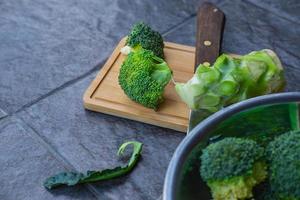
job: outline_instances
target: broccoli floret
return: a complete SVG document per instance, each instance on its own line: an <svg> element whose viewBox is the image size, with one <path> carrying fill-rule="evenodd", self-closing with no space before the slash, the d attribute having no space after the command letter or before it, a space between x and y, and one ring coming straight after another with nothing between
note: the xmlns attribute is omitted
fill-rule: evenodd
<svg viewBox="0 0 300 200"><path fill-rule="evenodd" d="M248 139L234 138L226 138L218 142L211 144L203 150L201 157L201 161L200 174L203 180L207 183L211 190L213 198L216 200L232 200L245 199L253 197L252 188L264 180L267 176L267 166L264 160L264 149L261 147L254 141Z"/></svg>
<svg viewBox="0 0 300 200"><path fill-rule="evenodd" d="M275 194L278 200L300 200L300 131L296 131L283 134L270 143L267 148L267 157L269 162L270 168L270 183L271 187Z"/></svg>
<svg viewBox="0 0 300 200"><path fill-rule="evenodd" d="M172 73L166 62L162 59L154 55L152 51L141 49L135 52L131 52L123 63L120 70L119 75L119 83L121 87L129 98L143 105L143 106L157 110L158 106L163 100L163 92L166 85L167 85L171 78Z"/></svg>
<svg viewBox="0 0 300 200"><path fill-rule="evenodd" d="M141 48L145 49L150 50L157 56L164 59L164 55L163 50L164 46L163 39L159 32L152 30L151 27L142 22L140 23L135 24L127 38L126 45L121 51L122 53L127 54L132 50L130 49L137 50Z"/></svg>

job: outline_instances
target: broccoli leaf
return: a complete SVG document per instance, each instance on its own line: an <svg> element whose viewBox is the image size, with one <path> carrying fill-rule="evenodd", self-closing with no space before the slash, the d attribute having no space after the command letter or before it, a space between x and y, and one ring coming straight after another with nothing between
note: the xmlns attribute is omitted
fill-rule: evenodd
<svg viewBox="0 0 300 200"><path fill-rule="evenodd" d="M62 172L50 177L45 180L44 185L47 189L51 189L62 185L66 185L71 186L82 183L87 183L99 181L103 180L107 180L121 176L126 174L131 171L136 164L141 154L143 144L139 142L133 141L123 143L120 147L117 154L120 156L124 153L125 150L128 145L133 145L133 152L129 161L127 165L119 167L116 167L112 169L107 169L100 171L88 171L84 174L85 173L71 172Z"/></svg>

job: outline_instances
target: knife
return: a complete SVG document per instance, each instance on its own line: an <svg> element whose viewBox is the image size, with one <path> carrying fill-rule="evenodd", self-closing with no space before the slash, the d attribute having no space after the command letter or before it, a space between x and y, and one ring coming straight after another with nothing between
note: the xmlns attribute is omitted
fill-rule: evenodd
<svg viewBox="0 0 300 200"><path fill-rule="evenodd" d="M225 16L223 12L212 3L205 2L199 8L197 12L197 25L196 42L195 63L194 72L195 72L199 64L203 63L206 64L213 64L219 55L221 47L222 37L225 21ZM200 122L211 114L210 112L203 110L199 110L195 111L191 110L190 114L190 118L187 134ZM162 194L157 200L163 200L163 195Z"/></svg>
<svg viewBox="0 0 300 200"><path fill-rule="evenodd" d="M215 61L219 55L221 47L222 37L225 21L225 16L223 12L212 3L204 2L198 10L197 15L197 25L196 40L195 65L194 72L195 72L199 64L212 65ZM213 114L208 111L204 110L191 110L189 124L187 134L200 122L211 114Z"/></svg>

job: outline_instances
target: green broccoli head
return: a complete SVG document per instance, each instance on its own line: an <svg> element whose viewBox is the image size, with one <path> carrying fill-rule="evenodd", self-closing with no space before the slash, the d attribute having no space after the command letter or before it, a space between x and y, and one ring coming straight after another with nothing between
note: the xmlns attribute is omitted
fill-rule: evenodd
<svg viewBox="0 0 300 200"><path fill-rule="evenodd" d="M207 183L211 190L214 200L234 200L251 198L253 195L252 191L253 187L263 181L267 176L267 167L263 158L264 156L264 149L255 142L249 139L233 138L226 138L218 142L211 144L203 150L201 157L201 161L200 174L203 180Z"/></svg>
<svg viewBox="0 0 300 200"><path fill-rule="evenodd" d="M256 96L277 92L282 90L285 84L282 66L276 54L270 50L262 50L260 51L255 51L243 56L235 57L225 54L221 55L216 61L213 66L206 66L202 64L198 67L196 72L193 77L186 83L177 83L175 87L178 94L185 103L193 110L204 109L215 112L225 106Z"/></svg>
<svg viewBox="0 0 300 200"><path fill-rule="evenodd" d="M300 138L300 131L296 131L283 134L270 143L267 148L266 152L270 167L270 185L276 196L280 200L300 200Z"/></svg>
<svg viewBox="0 0 300 200"><path fill-rule="evenodd" d="M123 63L120 70L118 79L121 87L127 96L134 101L143 105L143 106L157 110L158 106L163 100L163 95L164 89L170 80L172 75L172 72L165 61L157 56L150 50L141 49L135 52L131 52Z"/></svg>
<svg viewBox="0 0 300 200"><path fill-rule="evenodd" d="M126 43L125 52L127 51L127 53L131 51L129 49L128 51L128 46L132 48L133 50L137 50L141 48L148 50L150 50L157 56L164 59L164 55L163 50L164 46L163 39L159 32L152 30L151 27L142 22L140 23L135 24L130 33L128 36Z"/></svg>

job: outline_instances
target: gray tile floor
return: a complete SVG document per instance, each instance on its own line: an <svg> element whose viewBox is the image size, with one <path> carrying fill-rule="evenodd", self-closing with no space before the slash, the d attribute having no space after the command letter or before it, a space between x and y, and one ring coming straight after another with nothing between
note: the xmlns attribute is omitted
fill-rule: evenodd
<svg viewBox="0 0 300 200"><path fill-rule="evenodd" d="M184 136L182 133L111 116L84 110L82 104L82 95L115 46L135 22L143 20L163 33L165 40L194 46L195 38L195 14L197 6L203 1L169 0L165 1L153 0L136 1L122 0L111 1L57 0L42 1L34 0L21 0L13 1L5 0L0 2L0 148L0 168L3 173L0 178L0 200L62 199L153 200L158 198L162 191L164 175L173 152ZM222 51L242 54L264 48L270 48L276 51L282 59L286 72L288 91L300 91L300 2L296 0L287 1L273 0L262 1L256 0L239 1L235 0L215 1L225 13L227 18ZM118 165L123 162L115 155L118 147L124 140L138 140L145 144L141 161L132 173L119 179L88 185L47 191L42 186L42 182L47 176L62 170L76 170L99 169Z"/></svg>

